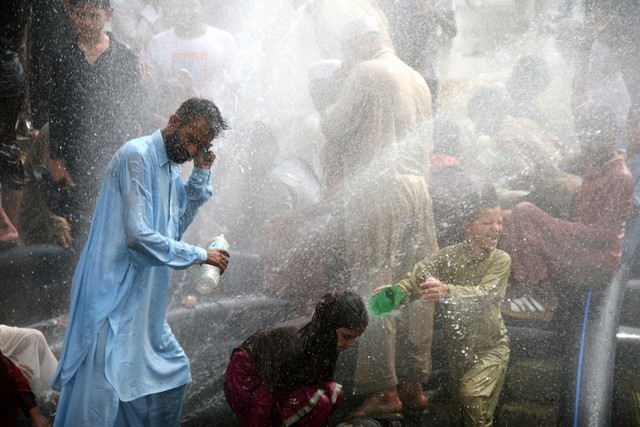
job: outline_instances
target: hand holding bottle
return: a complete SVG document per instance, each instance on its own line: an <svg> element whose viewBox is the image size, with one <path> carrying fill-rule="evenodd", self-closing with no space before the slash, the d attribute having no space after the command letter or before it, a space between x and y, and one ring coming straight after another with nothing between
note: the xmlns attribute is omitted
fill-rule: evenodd
<svg viewBox="0 0 640 427"><path fill-rule="evenodd" d="M201 294L205 295L213 292L220 282L220 277L228 265L229 253L228 254L229 246L223 235L218 235L212 242L207 249L207 259L203 264L201 268L202 272L196 283L196 290Z"/></svg>
<svg viewBox="0 0 640 427"><path fill-rule="evenodd" d="M390 286L386 285L375 289L372 296L369 300L369 307L374 314L382 317L385 316L400 305L404 297L404 293L401 287L397 285Z"/></svg>
<svg viewBox="0 0 640 427"><path fill-rule="evenodd" d="M227 251L223 249L213 248L207 248L207 260L204 262L205 264L220 268L221 274L226 270L230 256L230 255Z"/></svg>

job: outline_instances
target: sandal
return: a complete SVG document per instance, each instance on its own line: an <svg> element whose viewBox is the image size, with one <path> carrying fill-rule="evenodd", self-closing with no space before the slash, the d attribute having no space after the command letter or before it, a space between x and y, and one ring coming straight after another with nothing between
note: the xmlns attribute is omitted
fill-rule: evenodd
<svg viewBox="0 0 640 427"><path fill-rule="evenodd" d="M525 295L521 297L508 299L503 302L501 309L503 315L518 319L525 319L545 321L550 321L552 318L554 313L548 310L537 300L531 296Z"/></svg>

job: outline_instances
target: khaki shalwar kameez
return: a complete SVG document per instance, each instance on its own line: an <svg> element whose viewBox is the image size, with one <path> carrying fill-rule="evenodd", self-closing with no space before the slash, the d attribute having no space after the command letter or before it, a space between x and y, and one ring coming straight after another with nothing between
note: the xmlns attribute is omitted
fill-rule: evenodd
<svg viewBox="0 0 640 427"><path fill-rule="evenodd" d="M343 256L349 279L346 286L367 299L376 287L397 281L416 262L434 253L437 245L427 178L432 145L431 112L431 98L428 87L420 75L404 63L389 49L383 49L372 59L359 63L352 71L336 101L324 112L323 131L329 145L336 146L342 156L336 167L343 179L330 191L334 222L344 228L344 250L338 252ZM372 318L367 329L359 339L354 385L356 394L366 395L393 387L405 379L425 383L430 373L430 354L433 304L420 301L407 307L396 317Z"/></svg>
<svg viewBox="0 0 640 427"><path fill-rule="evenodd" d="M398 283L411 298L417 298L420 290L419 284L433 277L448 285L450 294L440 303L451 379L451 390L461 406L464 426L492 426L492 419L504 381L510 352L508 334L501 315L500 307L505 295L511 264L510 256L506 252L496 249L474 257L466 242L441 249L432 256L420 262Z"/></svg>

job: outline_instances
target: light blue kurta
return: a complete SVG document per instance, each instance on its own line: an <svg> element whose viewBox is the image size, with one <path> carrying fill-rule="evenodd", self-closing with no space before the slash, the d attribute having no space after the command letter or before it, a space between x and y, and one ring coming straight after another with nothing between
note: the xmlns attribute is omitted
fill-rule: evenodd
<svg viewBox="0 0 640 427"><path fill-rule="evenodd" d="M182 269L206 260L206 250L178 241L198 210L212 195L209 170L194 168L186 185L180 177L180 167L168 160L160 130L151 135L135 139L124 144L112 158L107 169L97 203L88 240L76 269L73 281L70 315L58 368L51 385L58 390L77 373L88 354L95 350L97 334L108 320L104 374L121 401L130 401L146 395L162 392L188 383L191 379L189 362L165 320L171 269Z"/></svg>

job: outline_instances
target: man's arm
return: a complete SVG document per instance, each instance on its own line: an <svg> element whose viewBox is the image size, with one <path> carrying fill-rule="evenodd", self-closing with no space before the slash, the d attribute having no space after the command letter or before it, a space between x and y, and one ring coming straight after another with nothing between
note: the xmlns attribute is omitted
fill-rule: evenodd
<svg viewBox="0 0 640 427"><path fill-rule="evenodd" d="M149 223L154 214L154 207L152 189L155 185L151 182L158 178L151 170L139 153L127 153L120 166L120 179L125 215L125 229L126 241L132 260L136 263L147 266L158 266L165 265L178 269L186 268L194 264L205 262L207 258L207 253L204 249L178 241L163 235L155 230ZM164 200L160 202L169 204L169 200Z"/></svg>

